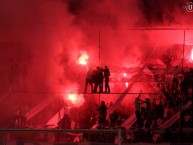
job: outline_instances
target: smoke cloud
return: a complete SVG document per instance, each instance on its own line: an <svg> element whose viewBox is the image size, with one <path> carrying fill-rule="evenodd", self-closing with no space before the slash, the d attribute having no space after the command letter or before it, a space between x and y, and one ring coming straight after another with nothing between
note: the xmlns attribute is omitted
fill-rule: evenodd
<svg viewBox="0 0 193 145"><path fill-rule="evenodd" d="M171 27L186 28L192 25L192 13L186 11L182 8L185 2L182 0L177 1L173 0L169 1L165 0L133 0L127 1L123 0L119 1L115 0L15 0L1 0L0 3L0 63L0 67L3 68L1 72L2 79L1 90L3 92L10 90L11 86L17 86L10 78L10 72L16 72L10 67L18 65L21 72L23 72L22 79L24 86L19 89L22 90L26 87L28 92L44 91L57 92L66 91L65 86L73 85L77 83L75 90L81 89L80 82L84 82L84 76L87 68L77 63L81 51L86 51L89 55L89 65L94 66L98 65L121 66L139 66L145 59L155 46L157 42L161 42L166 43L165 35L159 35L159 33L152 31L148 31L130 30L147 27ZM173 35L168 35L167 40L171 38L175 43L183 43L183 38L173 38ZM146 43L151 43L151 46L142 47ZM176 32L176 34L184 34L181 32Z"/></svg>

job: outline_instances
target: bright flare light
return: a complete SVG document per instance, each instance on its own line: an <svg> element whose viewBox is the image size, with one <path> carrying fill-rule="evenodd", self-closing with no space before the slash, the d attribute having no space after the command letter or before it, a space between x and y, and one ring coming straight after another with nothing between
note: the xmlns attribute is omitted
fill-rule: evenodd
<svg viewBox="0 0 193 145"><path fill-rule="evenodd" d="M79 56L79 61L78 59L79 64L83 65L87 65L87 62L89 57L85 51L84 50L81 54L80 58Z"/></svg>
<svg viewBox="0 0 193 145"><path fill-rule="evenodd" d="M77 94L68 94L68 100L69 100L74 104L77 100Z"/></svg>
<svg viewBox="0 0 193 145"><path fill-rule="evenodd" d="M193 62L193 49L192 47L191 55L191 59Z"/></svg>
<svg viewBox="0 0 193 145"><path fill-rule="evenodd" d="M127 75L127 73L123 73L124 77L128 76Z"/></svg>
<svg viewBox="0 0 193 145"><path fill-rule="evenodd" d="M82 105L85 101L83 94L78 94L78 88L79 90L78 85L77 83L69 83L63 90L64 93L62 95L63 99L66 105L71 107L74 106L78 107Z"/></svg>
<svg viewBox="0 0 193 145"><path fill-rule="evenodd" d="M128 84L129 86L128 82L125 82L126 89L127 87L128 89Z"/></svg>
<svg viewBox="0 0 193 145"><path fill-rule="evenodd" d="M68 104L69 102L69 106L73 105L77 107L81 106L85 101L85 100L82 94L78 95L79 94L73 94L69 93L71 94L67 94L66 98L65 96L64 99Z"/></svg>

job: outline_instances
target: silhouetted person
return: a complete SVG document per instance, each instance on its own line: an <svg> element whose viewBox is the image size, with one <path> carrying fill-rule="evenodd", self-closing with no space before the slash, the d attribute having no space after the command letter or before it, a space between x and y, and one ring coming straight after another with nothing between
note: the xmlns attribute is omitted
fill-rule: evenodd
<svg viewBox="0 0 193 145"><path fill-rule="evenodd" d="M151 103L149 98L146 98L145 100L146 106L146 110L145 113L146 111L146 116L149 115L151 106Z"/></svg>
<svg viewBox="0 0 193 145"><path fill-rule="evenodd" d="M118 116L118 118L116 124L117 126L121 126L121 125L123 122L121 116Z"/></svg>
<svg viewBox="0 0 193 145"><path fill-rule="evenodd" d="M141 91L138 96L135 100L135 112L137 123L138 128L142 128L143 125L142 118L140 110L140 107L141 103L145 102L141 100L140 99Z"/></svg>
<svg viewBox="0 0 193 145"><path fill-rule="evenodd" d="M149 129L151 125L152 121L152 117L150 113L151 103L149 98L146 98L145 101L146 105L145 112L145 120L146 120L144 125L146 126L144 127Z"/></svg>
<svg viewBox="0 0 193 145"><path fill-rule="evenodd" d="M184 72L184 79L182 81L181 85L181 89L183 94L188 94L188 90L190 87L193 88L193 69L191 69L187 72Z"/></svg>
<svg viewBox="0 0 193 145"><path fill-rule="evenodd" d="M109 117L110 121L110 128L116 127L115 126L115 125L119 117L116 111L115 110L112 114L111 113Z"/></svg>
<svg viewBox="0 0 193 145"><path fill-rule="evenodd" d="M99 88L99 92L102 93L103 91L103 78L104 80L103 72L102 67L101 69L98 65L96 72L95 77L94 75L95 84L94 88L94 92L97 92L98 86Z"/></svg>
<svg viewBox="0 0 193 145"><path fill-rule="evenodd" d="M70 112L69 107L65 106L64 107L64 113L62 119L58 122L58 126L62 129L70 129L71 121L70 116Z"/></svg>
<svg viewBox="0 0 193 145"><path fill-rule="evenodd" d="M93 70L89 68L87 72L86 77L85 89L85 93L87 93L87 89L89 83L91 90L91 92L95 91L93 89Z"/></svg>
<svg viewBox="0 0 193 145"><path fill-rule="evenodd" d="M106 119L107 109L106 105L104 101L101 101L101 104L99 108L99 124L101 128L104 128L105 123Z"/></svg>
<svg viewBox="0 0 193 145"><path fill-rule="evenodd" d="M64 112L63 116L57 124L59 126L56 128L61 129L70 129L71 125L70 112L70 110L68 106L67 107L65 103L64 109L63 107L64 111ZM58 143L60 140L66 141L67 143L68 139L68 135L65 133L60 132L56 132L55 135L55 139Z"/></svg>
<svg viewBox="0 0 193 145"><path fill-rule="evenodd" d="M173 88L172 92L175 94L177 90L178 86L178 83L179 79L178 81L179 67L177 66L175 66L175 68L173 72L173 77L172 90Z"/></svg>
<svg viewBox="0 0 193 145"><path fill-rule="evenodd" d="M109 80L110 72L108 67L106 66L105 65L104 71L105 85L105 93L110 93Z"/></svg>
<svg viewBox="0 0 193 145"><path fill-rule="evenodd" d="M154 101L156 102L152 105L152 109L151 113L153 117L153 119L157 124L157 120L160 118L163 118L164 112L164 108L161 102L161 100L162 99L158 98Z"/></svg>

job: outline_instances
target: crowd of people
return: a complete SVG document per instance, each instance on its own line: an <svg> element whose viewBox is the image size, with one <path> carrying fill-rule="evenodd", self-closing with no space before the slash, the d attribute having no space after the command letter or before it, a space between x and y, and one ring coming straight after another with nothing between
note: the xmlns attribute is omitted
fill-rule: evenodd
<svg viewBox="0 0 193 145"><path fill-rule="evenodd" d="M141 130L164 129L169 129L174 131L175 132L178 128L180 131L187 128L192 128L193 126L193 104L192 106L193 98L193 70L190 69L189 71L185 72L179 71L179 67L175 67L175 69L172 76L171 82L166 82L160 81L157 82L157 86L160 90L160 94L150 100L151 99L147 98L144 100L140 98L141 94L141 92L135 100L135 107L136 123L132 127L137 128ZM172 117L178 114L179 112L179 117L176 122L173 123L166 127L166 124L163 128L163 124ZM150 134L152 135L152 139L156 142L161 138L161 133L156 133L158 134ZM144 133L142 137L141 135L141 139L144 140ZM172 140L173 135L170 134ZM190 135L189 133L188 136Z"/></svg>
<svg viewBox="0 0 193 145"><path fill-rule="evenodd" d="M162 129L162 125L173 116L180 111L180 116L179 121L177 121L171 126L167 127L172 129L181 128L193 128L193 105L191 104L193 101L193 70L189 70L188 72L180 72L178 67L176 67L172 76L173 77L171 82L157 81L157 86L160 90L160 94L153 98L149 98L141 99L142 90L136 98L134 102L135 109L136 121L131 128L137 128L138 130L135 134L134 140L138 140L139 141L144 139L144 136L138 136L139 133L149 131L153 129ZM85 129L91 128L97 124L97 129L103 129L122 128L122 124L126 118L122 118L122 117L116 109L107 117L107 112L109 105L107 105L105 101L101 101L100 104L93 105L89 106L83 110L75 108L73 111L73 107L68 114L64 114L63 118L58 122L59 129L72 129L70 128ZM99 66L93 69L88 69L86 77L85 90L85 94L89 85L90 87L91 93L110 93L110 88L109 83L110 69L106 66L103 68ZM26 119L26 115L29 110L25 107L21 108L19 106L16 110L14 117L14 126L17 127L18 126L22 128L25 126ZM156 143L161 137L161 133L156 133L148 132L148 137L151 141ZM103 89L103 80L105 84L104 91ZM74 121L75 123L74 127L71 126Z"/></svg>
<svg viewBox="0 0 193 145"><path fill-rule="evenodd" d="M146 128L157 127L161 126L162 123L167 120L176 113L180 111L181 113L181 118L180 123L181 127L191 127L191 123L187 123L187 120L192 121L193 124L192 114L193 110L191 104L187 109L187 104L192 102L193 100L193 85L192 87L193 82L192 78L193 72L191 69L189 72L184 74L184 76L183 80L177 76L180 75L175 72L175 73L173 77L173 81L168 83L163 83L160 85L158 81L158 85L161 93L150 102L148 97L145 101L140 99L140 93L139 95L135 100L135 112L137 120L137 127L140 128L144 127ZM141 103L142 105L143 103L147 104L145 106L147 107L140 107ZM186 125L189 124L189 126Z"/></svg>
<svg viewBox="0 0 193 145"><path fill-rule="evenodd" d="M178 127L181 131L182 128L193 128L193 108L192 104L193 100L193 69L186 72L181 71L179 67L177 66L174 68L171 81L167 81L163 80L159 81L156 81L157 86L160 90L160 92L157 96L153 98L149 98L141 99L142 90L139 94L134 103L135 107L136 123L134 123L133 127L142 130L146 130L163 129L167 128L176 130ZM104 128L104 126L111 128L120 127L121 123L117 123L118 121L119 115L115 110L109 117L106 121L104 116L106 109L102 109L103 111L101 116L102 118L99 117L98 124L99 122L99 128ZM178 113L180 113L180 118L173 124L163 128L162 124ZM149 132L149 140L155 143L159 141L161 137L161 133L155 133ZM140 139L138 135L138 140L143 140L143 135ZM161 79L165 79L166 75ZM103 108L105 104L103 101ZM140 132L136 133L137 134Z"/></svg>
<svg viewBox="0 0 193 145"><path fill-rule="evenodd" d="M133 137L127 138L125 134L121 135L123 136L125 142L144 141L156 143L160 141L166 141L175 140L175 135L178 135L180 141L180 133L171 133L168 129L173 131L179 128L189 128L193 127L193 108L191 104L193 101L193 70L186 72L180 72L179 67L175 67L172 77L171 82L157 81L157 86L160 90L160 92L157 96L153 98L149 98L141 99L142 90L136 98L134 102L135 109L136 121L131 128L135 131L129 135ZM78 128L84 129L87 128L91 128L97 124L97 129L109 129L122 128L123 132L127 132L122 125L126 118L125 118L115 109L107 118L107 111L111 104L106 105L105 101L101 101L101 104L87 108L84 114L80 115ZM92 92L103 92L103 76L105 79L105 69L108 69L107 67L104 68L98 67L93 70L89 70L87 74L87 79L85 87L85 93L87 90L88 84L90 84ZM87 139L91 141L96 141L100 138L102 142L115 142L115 134L105 134L100 133L96 136L88 135L83 136ZM162 124L178 113L180 111L180 118L173 124L163 129L166 129L167 129L165 133L160 133L152 131L158 129L162 129ZM105 84L105 92L108 91L108 86L107 88ZM108 79L109 81L110 72L108 71ZM189 136L190 134L186 135ZM110 94L110 88L109 91Z"/></svg>
<svg viewBox="0 0 193 145"><path fill-rule="evenodd" d="M85 89L85 93L87 93L87 89L88 85L90 85L90 89L92 93L98 93L96 92L103 93L110 93L110 89L109 82L110 71L108 67L106 65L104 68L97 66L97 67L93 69L89 68L87 72L86 78ZM103 89L103 84L105 81L105 89Z"/></svg>

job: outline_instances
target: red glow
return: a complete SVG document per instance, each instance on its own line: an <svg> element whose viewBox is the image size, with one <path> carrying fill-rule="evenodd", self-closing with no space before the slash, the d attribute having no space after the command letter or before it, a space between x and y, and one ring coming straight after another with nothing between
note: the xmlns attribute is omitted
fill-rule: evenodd
<svg viewBox="0 0 193 145"><path fill-rule="evenodd" d="M82 105L85 101L85 100L82 94L78 94L78 89L79 89L77 84L75 83L71 83L73 84L70 84L63 89L64 93L65 94L62 94L64 101L67 105L71 107L74 106L78 107Z"/></svg>
<svg viewBox="0 0 193 145"><path fill-rule="evenodd" d="M72 102L76 102L77 100L77 94L68 94L68 97L67 95L68 100L70 100Z"/></svg>
<svg viewBox="0 0 193 145"><path fill-rule="evenodd" d="M128 89L128 84L129 86L128 82L125 82L126 89L127 87Z"/></svg>
<svg viewBox="0 0 193 145"><path fill-rule="evenodd" d="M70 106L73 105L77 107L81 106L85 101L84 97L82 96L84 95L73 94L69 93L71 94L67 94L66 98L65 96L64 99Z"/></svg>
<svg viewBox="0 0 193 145"><path fill-rule="evenodd" d="M123 73L124 77L128 76L127 75L127 73Z"/></svg>
<svg viewBox="0 0 193 145"><path fill-rule="evenodd" d="M80 56L78 61L79 63L79 64L83 65L87 65L87 63L89 56L88 56L86 51L81 51L81 56Z"/></svg>
<svg viewBox="0 0 193 145"><path fill-rule="evenodd" d="M191 54L191 59L193 62L193 49L192 47Z"/></svg>

